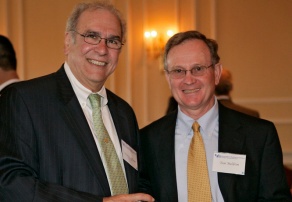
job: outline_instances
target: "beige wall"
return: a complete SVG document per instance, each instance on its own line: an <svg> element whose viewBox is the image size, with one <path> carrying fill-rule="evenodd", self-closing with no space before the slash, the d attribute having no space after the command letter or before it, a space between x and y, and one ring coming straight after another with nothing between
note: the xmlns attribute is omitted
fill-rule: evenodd
<svg viewBox="0 0 292 202"><path fill-rule="evenodd" d="M219 44L219 50L222 60L223 66L231 70L234 77L234 86L233 99L240 104L259 110L262 118L273 121L277 128L283 149L285 163L292 164L292 83L291 79L292 73L292 0L183 0L111 0L123 12L128 24L127 42L123 49L117 70L107 83L107 87L128 101L133 107L136 113L140 127L144 126L164 115L170 93L162 72L160 61L148 57L143 35L144 31L149 29L164 30L171 28L175 28L180 31L191 29L196 29L217 40ZM29 79L56 71L64 61L63 48L63 39L66 19L75 4L79 0L0 0L0 33L9 37L14 42L19 62L18 71L22 79Z"/></svg>

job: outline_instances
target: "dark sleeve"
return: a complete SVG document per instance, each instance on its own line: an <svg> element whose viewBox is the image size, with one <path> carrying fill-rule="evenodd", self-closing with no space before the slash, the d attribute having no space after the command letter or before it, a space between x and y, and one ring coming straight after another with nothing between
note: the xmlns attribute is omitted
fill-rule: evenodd
<svg viewBox="0 0 292 202"><path fill-rule="evenodd" d="M147 193L148 194L153 195L152 193L150 180L148 174L148 170L146 165L145 156L147 152L147 148L146 144L147 140L145 139L146 135L147 134L143 134L143 130L140 130L139 141L139 146L140 150L139 155L139 192Z"/></svg>
<svg viewBox="0 0 292 202"><path fill-rule="evenodd" d="M275 126L271 123L269 126L268 134L266 138L265 144L262 156L261 165L260 180L259 197L259 201L292 201L290 192L289 191L283 165L283 160L281 147L280 143Z"/></svg>
<svg viewBox="0 0 292 202"><path fill-rule="evenodd" d="M19 93L15 90L9 90L0 96L0 201L26 202L27 201L102 201L102 198L86 193L73 190L57 184L49 183L44 179L40 180L40 175L39 164L41 160L38 156L37 142L37 138L35 134L33 122L26 105Z"/></svg>

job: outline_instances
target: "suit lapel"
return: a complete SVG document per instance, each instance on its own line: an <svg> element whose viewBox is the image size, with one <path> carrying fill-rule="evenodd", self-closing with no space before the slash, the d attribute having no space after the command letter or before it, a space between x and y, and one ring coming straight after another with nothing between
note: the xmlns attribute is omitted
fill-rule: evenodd
<svg viewBox="0 0 292 202"><path fill-rule="evenodd" d="M223 106L220 105L219 112L219 152L239 153L241 152L245 137L243 133L242 135L240 131L241 127L240 121L236 119L237 118L232 115L232 111L231 111Z"/></svg>
<svg viewBox="0 0 292 202"><path fill-rule="evenodd" d="M102 162L93 137L84 114L81 108L77 98L74 92L67 76L63 67L57 72L58 87L59 91L59 96L64 103L64 107L61 112L64 119L67 123L73 134L80 144L85 157L88 161L88 165L92 170L95 174L100 187L106 195L110 195L110 189Z"/></svg>
<svg viewBox="0 0 292 202"><path fill-rule="evenodd" d="M108 104L109 109L116 129L117 134L119 138L119 142L121 147L121 140L122 140L128 144L133 149L137 152L137 141L138 129L138 125L136 125L136 128L130 128L131 123L127 124L129 118L126 116L132 116L130 115L125 113L122 108L119 101L116 98L116 97L111 91L107 90ZM129 193L132 193L136 191L137 187L137 179L138 171L137 171L128 163L124 160L124 165L126 173L127 181L128 183ZM136 130L136 134L132 133Z"/></svg>
<svg viewBox="0 0 292 202"><path fill-rule="evenodd" d="M238 120L233 111L223 106L223 105L219 104L219 139L218 148L219 152L222 152L238 154L242 154L243 146L245 142L245 135L241 133L242 125L240 124L240 120ZM233 174L218 173L218 180L219 186L223 196L228 196L230 191L231 189L232 191L232 187L236 182L236 176Z"/></svg>
<svg viewBox="0 0 292 202"><path fill-rule="evenodd" d="M127 123L127 117L125 117L129 115L122 112L118 102L114 99L110 91L107 90L108 104L109 109L118 135L120 141L123 140L127 142L133 142L130 140L132 136L133 137L134 134L127 134L127 132L126 128L130 126L124 123Z"/></svg>

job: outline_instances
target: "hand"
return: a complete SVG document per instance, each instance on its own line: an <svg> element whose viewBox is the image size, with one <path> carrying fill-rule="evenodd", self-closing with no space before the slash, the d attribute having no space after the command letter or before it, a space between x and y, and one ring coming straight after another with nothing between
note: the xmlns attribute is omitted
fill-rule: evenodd
<svg viewBox="0 0 292 202"><path fill-rule="evenodd" d="M147 194L141 193L138 193L134 194L128 194L116 195L111 197L107 197L103 198L103 202L153 202L155 201L153 197Z"/></svg>

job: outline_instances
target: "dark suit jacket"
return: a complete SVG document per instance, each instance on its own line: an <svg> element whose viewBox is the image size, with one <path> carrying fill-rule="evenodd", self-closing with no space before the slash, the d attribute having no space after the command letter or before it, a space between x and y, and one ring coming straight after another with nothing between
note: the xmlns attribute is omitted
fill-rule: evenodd
<svg viewBox="0 0 292 202"><path fill-rule="evenodd" d="M247 202L271 200L280 201L292 201L287 184L283 167L281 146L274 126L271 122L249 116L227 108L219 103L219 152L225 152L237 154L246 154L246 159L245 176L232 174L218 173L218 183L225 202ZM177 112L176 111L158 120L147 126L140 131L141 139L141 162L140 177L141 175L140 187L142 191L152 194L157 201L166 202L178 202L176 179L175 162L175 141L174 141Z"/></svg>
<svg viewBox="0 0 292 202"><path fill-rule="evenodd" d="M58 72L43 77L15 84L1 96L0 101L0 201L102 201L101 196L110 196L110 189L101 159L92 134L83 112L63 67ZM136 118L132 109L125 101L107 90L108 104L119 138L127 143L136 151L138 146L138 128ZM130 194L138 190L138 172L125 161L124 161L128 185Z"/></svg>

